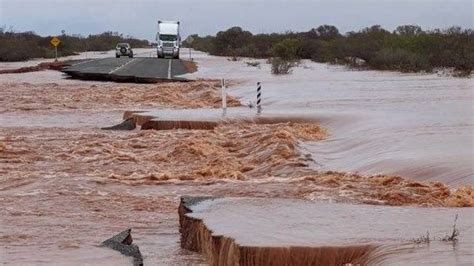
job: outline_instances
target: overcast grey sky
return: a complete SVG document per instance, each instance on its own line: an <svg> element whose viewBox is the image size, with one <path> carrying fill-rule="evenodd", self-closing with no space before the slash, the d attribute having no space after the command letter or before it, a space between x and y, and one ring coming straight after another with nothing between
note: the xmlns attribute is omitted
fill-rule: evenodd
<svg viewBox="0 0 474 266"><path fill-rule="evenodd" d="M473 29L473 5L472 0L316 0L208 0L97 0L0 0L0 26L12 27L17 31L32 30L42 35L57 35L64 29L69 33L89 34L112 30L150 40L154 39L157 20L181 20L183 35L197 33L201 35L214 34L218 31L237 25L256 33L281 32L289 30L296 31L305 31L322 24L336 25L342 32L360 29L364 27L379 24L392 31L397 25L408 24L417 24L427 29L440 28L456 25Z"/></svg>

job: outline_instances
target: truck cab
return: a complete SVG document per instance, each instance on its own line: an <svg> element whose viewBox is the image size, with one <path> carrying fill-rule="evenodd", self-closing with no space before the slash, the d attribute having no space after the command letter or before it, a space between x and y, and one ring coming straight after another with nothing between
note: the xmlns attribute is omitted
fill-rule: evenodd
<svg viewBox="0 0 474 266"><path fill-rule="evenodd" d="M179 25L180 25L179 21L158 21L158 30L156 38L157 44L157 57L162 58L169 57L177 59L179 58L179 55L181 39L179 32Z"/></svg>

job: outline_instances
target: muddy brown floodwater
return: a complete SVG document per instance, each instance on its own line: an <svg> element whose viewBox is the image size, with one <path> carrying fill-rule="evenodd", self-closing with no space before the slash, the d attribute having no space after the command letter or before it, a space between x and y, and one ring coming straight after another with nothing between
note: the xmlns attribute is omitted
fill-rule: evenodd
<svg viewBox="0 0 474 266"><path fill-rule="evenodd" d="M318 141L327 138L329 133L319 125L300 123L285 123L260 125L243 123L221 125L212 130L124 131L103 131L99 128L119 122L124 111L170 106L187 108L216 107L220 105L220 92L215 81L205 80L183 83L143 85L88 82L65 80L55 71L1 75L0 83L0 262L18 264L128 264L128 260L116 253L99 247L99 243L126 228L133 228L134 241L142 250L145 264L160 265L206 264L201 255L180 249L177 211L180 195L242 196L308 199L312 200L395 205L449 206L474 206L472 187L466 186L451 188L439 182L420 182L396 176L366 176L336 172L318 172L310 168L311 156L300 143L307 141ZM228 96L230 106L241 105L236 99Z"/></svg>

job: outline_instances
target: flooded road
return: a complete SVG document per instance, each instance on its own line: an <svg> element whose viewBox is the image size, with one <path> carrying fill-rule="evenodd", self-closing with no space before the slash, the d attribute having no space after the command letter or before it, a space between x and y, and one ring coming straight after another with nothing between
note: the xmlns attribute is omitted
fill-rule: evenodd
<svg viewBox="0 0 474 266"><path fill-rule="evenodd" d="M144 85L104 83L66 80L56 71L44 71L31 73L1 75L0 137L0 262L15 264L57 264L80 265L93 263L120 265L130 263L119 254L99 247L101 242L125 228L133 227L133 237L144 255L145 263L155 265L176 265L205 263L200 255L180 249L179 242L177 208L180 196L190 194L277 196L290 190L264 181L248 188L239 181L265 174L291 173L295 171L294 165L304 168L306 159L300 157L295 145L296 138L291 135L294 126L288 125L276 130L279 125L269 126L263 131L255 132L255 125L243 125L239 127L221 127L210 134L206 131L104 131L99 128L120 122L124 111L169 106L180 107L213 107L220 94L213 82L205 81L182 84ZM311 139L321 139L324 135L317 125L294 127L295 135L301 130L314 128L314 136L309 130L303 137ZM244 154L260 154L262 161L250 162L254 158ZM250 146L260 138L266 146ZM298 196L296 185L288 195Z"/></svg>
<svg viewBox="0 0 474 266"><path fill-rule="evenodd" d="M234 75L234 87L228 91L244 104L253 99L252 81L259 75L264 79L264 88L275 86L264 91L264 103L283 111L287 108L322 117L327 130L320 125L299 123L221 125L212 130L126 131L104 131L99 128L121 122L124 111L169 108L207 108L220 106L220 91L216 81L204 80L187 83L158 84L148 85L66 80L59 72L51 71L0 75L0 263L22 264L126 264L130 262L118 253L99 247L98 243L131 226L134 240L143 254L145 264L160 265L187 265L206 264L201 255L180 249L177 208L182 195L199 195L303 199L326 203L330 202L428 206L474 206L472 188L453 185L470 183L465 161L473 156L466 149L473 143L465 137L472 132L472 122L462 122L471 115L465 111L470 91L461 86L466 80L442 78L424 81L425 76L408 76L421 81L415 82L446 86L445 82L455 87L456 103L460 103L456 121L449 118L450 123L466 123L458 128L441 130L446 121L436 122L436 113L452 105L440 100L439 109L433 109L429 115L411 118L408 111L416 106L416 101L410 104L405 117L398 112L387 126L381 126L384 112L395 108L395 103L361 105L358 93L347 94L347 105L340 99L352 82L345 76L366 75L369 80L378 75L397 75L392 73L346 72L338 68L316 69L317 65L295 70L294 76L270 78L264 65L262 72L224 59L202 56L198 60L200 68L198 74L204 76ZM372 176L344 173L344 166L370 167L368 172L381 167L392 151L397 162L385 165L384 171L398 172L398 167L408 170L407 165L399 162L400 158L406 158L417 172L419 162L434 159L432 153L446 146L446 165L440 164L430 176L436 181L441 170L453 187L440 183L425 183L388 175ZM292 79L301 76L311 80L316 76L323 80L329 70L346 77L342 92L332 92L329 86L335 80L327 79L318 99L286 89L282 84L297 85ZM461 235L463 244L451 254L471 254L472 241L462 228ZM445 211L431 210L429 219L444 221L436 226L444 228L445 222L456 209L450 209L448 218ZM406 128L407 124L415 125L420 121L426 121L426 135ZM453 169L450 155L459 158L459 174L447 175ZM462 211L462 224L468 219L470 208ZM452 143L456 134L465 144ZM413 150L402 150L403 145L418 147ZM418 238L418 232L409 231L409 237ZM357 90L361 91L368 82L362 81ZM239 102L228 96L232 105L237 106ZM367 159L368 154L377 154L376 158ZM407 256L407 261L418 261L413 257ZM232 74L237 66L241 74ZM442 247L437 251L452 252ZM375 82L378 88L384 79ZM391 126L396 134L389 134ZM446 142L437 141L441 136Z"/></svg>
<svg viewBox="0 0 474 266"><path fill-rule="evenodd" d="M256 100L256 82L261 81L263 85L262 93L264 109L269 108L334 118L325 122L332 136L325 141L306 145L315 159L314 167L323 170L335 170L357 172L364 174L396 174L420 180L441 181L451 185L474 184L474 152L473 147L474 125L473 121L474 113L473 82L472 78L457 78L418 74L402 74L394 72L368 71L350 71L341 66L334 66L304 61L301 66L294 69L292 75L274 76L270 74L270 66L262 59L260 68L246 66L245 61L255 61L247 58L237 62L230 62L224 58L212 57L196 52L194 54L199 63L199 71L191 76L206 77L210 76L241 81L232 87L230 93L238 97L245 104Z"/></svg>

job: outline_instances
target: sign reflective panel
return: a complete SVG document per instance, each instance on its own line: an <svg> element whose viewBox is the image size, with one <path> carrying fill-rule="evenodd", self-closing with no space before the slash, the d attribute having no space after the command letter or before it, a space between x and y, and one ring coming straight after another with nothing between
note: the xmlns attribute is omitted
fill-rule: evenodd
<svg viewBox="0 0 474 266"><path fill-rule="evenodd" d="M56 47L60 44L61 41L56 37L53 37L50 41L51 44Z"/></svg>

